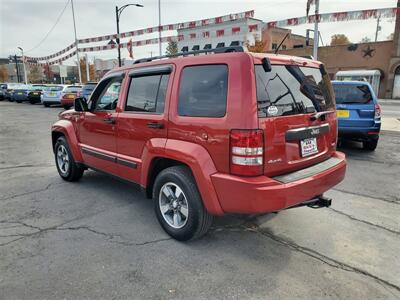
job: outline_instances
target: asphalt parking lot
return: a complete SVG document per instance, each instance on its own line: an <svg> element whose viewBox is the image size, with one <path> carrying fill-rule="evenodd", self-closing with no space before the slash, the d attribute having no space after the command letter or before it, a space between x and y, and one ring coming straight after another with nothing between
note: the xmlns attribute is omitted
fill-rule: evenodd
<svg viewBox="0 0 400 300"><path fill-rule="evenodd" d="M334 199L332 207L323 209L300 208L258 217L228 216L216 220L212 229L205 238L192 242L181 243L171 239L163 232L154 215L151 201L145 199L137 188L94 171L87 171L79 183L65 183L58 175L54 164L50 138L50 126L62 109L4 102L0 103L0 299L96 299L181 298L202 299L225 298L264 299L268 298L335 299L400 299L400 133L383 133L376 152L364 152L357 144L347 143L341 148L348 156L348 169L345 181L326 194Z"/></svg>

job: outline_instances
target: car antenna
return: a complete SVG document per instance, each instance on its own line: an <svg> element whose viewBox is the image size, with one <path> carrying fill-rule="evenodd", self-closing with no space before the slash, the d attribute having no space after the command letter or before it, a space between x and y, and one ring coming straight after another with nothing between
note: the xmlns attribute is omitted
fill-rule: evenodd
<svg viewBox="0 0 400 300"><path fill-rule="evenodd" d="M278 52L280 49L282 45L289 35L289 34L288 32L282 40L278 47L276 48L274 53L277 54L278 54Z"/></svg>

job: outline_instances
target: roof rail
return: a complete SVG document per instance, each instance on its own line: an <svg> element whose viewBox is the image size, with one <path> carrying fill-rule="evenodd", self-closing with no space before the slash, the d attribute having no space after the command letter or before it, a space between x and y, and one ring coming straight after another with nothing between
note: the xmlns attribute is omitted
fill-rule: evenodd
<svg viewBox="0 0 400 300"><path fill-rule="evenodd" d="M139 59L134 61L134 65L135 64L146 62L150 62L154 60L157 60L167 58L172 58L181 56L196 55L196 54L211 53L217 54L221 53L240 52L244 52L244 48L241 46L232 46L228 47L223 47L211 49L207 49L191 51L186 51L175 54L151 57Z"/></svg>

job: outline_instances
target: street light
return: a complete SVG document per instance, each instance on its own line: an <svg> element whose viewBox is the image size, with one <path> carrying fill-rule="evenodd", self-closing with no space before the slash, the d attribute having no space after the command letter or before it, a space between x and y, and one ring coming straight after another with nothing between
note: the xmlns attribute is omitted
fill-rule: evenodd
<svg viewBox="0 0 400 300"><path fill-rule="evenodd" d="M23 65L24 75L24 79L26 85L27 83L27 75L25 63L25 59L23 51L24 50L20 47L16 47L21 51L22 57Z"/></svg>
<svg viewBox="0 0 400 300"><path fill-rule="evenodd" d="M117 32L117 36L116 40L118 49L118 64L120 68L121 66L121 56L120 47L120 43L119 32L120 34L119 27L119 23L121 14L124 9L129 6L144 7L143 5L139 4L127 4L119 8L117 5L115 10L116 14Z"/></svg>

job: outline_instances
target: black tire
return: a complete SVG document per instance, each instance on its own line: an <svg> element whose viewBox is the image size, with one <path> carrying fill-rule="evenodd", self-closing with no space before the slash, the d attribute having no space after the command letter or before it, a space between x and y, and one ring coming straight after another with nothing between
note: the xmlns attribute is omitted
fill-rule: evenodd
<svg viewBox="0 0 400 300"><path fill-rule="evenodd" d="M22 103L22 101L20 100L16 100L17 103Z"/></svg>
<svg viewBox="0 0 400 300"><path fill-rule="evenodd" d="M44 107L47 107L47 109L50 105L46 102L43 103Z"/></svg>
<svg viewBox="0 0 400 300"><path fill-rule="evenodd" d="M375 151L375 148L376 150L378 144L378 140L370 140L368 141L364 141L363 144L363 148L368 151Z"/></svg>
<svg viewBox="0 0 400 300"><path fill-rule="evenodd" d="M32 100L28 101L31 102L29 103L33 105L37 102L33 100Z"/></svg>
<svg viewBox="0 0 400 300"><path fill-rule="evenodd" d="M66 110L68 110L72 107L71 106L65 105L62 107Z"/></svg>
<svg viewBox="0 0 400 300"><path fill-rule="evenodd" d="M68 144L64 136L62 136L58 138L54 147L55 162L56 164L57 170L61 178L67 181L73 182L74 181L78 181L82 176L84 172L84 168L75 163ZM68 162L68 167L65 167L65 170L62 170L59 162L58 161L58 151L61 149L65 149L68 156L69 164Z"/></svg>
<svg viewBox="0 0 400 300"><path fill-rule="evenodd" d="M180 241L184 241L196 239L206 234L212 224L213 216L209 214L203 205L202 199L190 169L184 166L175 166L162 170L155 179L153 190L154 209L158 220L165 232L175 239ZM184 225L180 228L174 228L166 221L161 211L160 200L161 188L171 183L179 187L183 193L187 203L187 217ZM172 206L169 212L174 213ZM170 199L164 196L164 199ZM181 216L185 216L182 213Z"/></svg>

